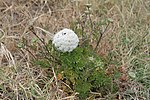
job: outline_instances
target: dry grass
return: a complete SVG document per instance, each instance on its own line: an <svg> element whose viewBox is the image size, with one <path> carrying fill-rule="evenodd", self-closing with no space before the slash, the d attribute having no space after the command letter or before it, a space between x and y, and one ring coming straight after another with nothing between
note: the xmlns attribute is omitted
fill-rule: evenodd
<svg viewBox="0 0 150 100"><path fill-rule="evenodd" d="M87 4L87 0L0 0L0 40L1 44L0 49L0 99L7 100L70 100L75 100L77 92L76 94L75 90L71 95L67 95L61 87L62 83L58 82L55 72L52 67L50 72L48 68L46 69L40 68L37 66L32 66L31 61L30 54L26 50L17 48L18 43L24 38L28 44L35 37L28 29L31 25L35 27L39 27L53 33L65 27L72 28L72 23L81 20L85 10L85 4ZM104 98L110 99L114 96L121 100L121 99L128 100L146 100L150 99L150 45L150 30L149 26L150 22L150 0L107 0L107 2L103 0L89 0L92 5L92 13L91 17L92 21L97 22L107 17L113 19L113 23L109 27L104 36L98 48L97 53L103 57L111 59L110 63L118 67L123 66L127 72L125 73L130 79L123 81L118 81L118 85L120 85L120 89L117 94L110 94ZM43 35L41 30L35 29L38 36L45 39L45 41L48 41L50 37L49 35ZM85 29L87 32L91 32L87 26ZM69 87L66 83L66 87L69 88ZM96 45L92 42L94 46Z"/></svg>

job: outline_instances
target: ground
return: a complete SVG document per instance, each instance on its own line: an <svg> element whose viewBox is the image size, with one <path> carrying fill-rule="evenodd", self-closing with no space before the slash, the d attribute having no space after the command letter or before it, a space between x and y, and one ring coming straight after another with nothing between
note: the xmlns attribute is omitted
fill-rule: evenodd
<svg viewBox="0 0 150 100"><path fill-rule="evenodd" d="M106 74L111 75L116 68L120 73L119 78L115 80L116 85L117 83L118 89L116 93L112 92L106 95L101 96L99 92L91 92L91 95L86 98L91 100L92 96L97 95L93 97L99 100L107 100L111 99L124 100L146 100L150 99L150 28L150 0L0 0L0 44L1 42L0 51L0 99L7 100L28 100L26 99L35 100L71 100L78 99L78 93L74 90L70 95L67 91L70 86L68 86L67 82L60 82L61 74L56 75L56 71L55 68L43 68L32 64L32 60L41 49L40 45L35 44L37 46L32 50L28 49L27 44L33 44L36 42L37 36L42 39L47 44L53 34L64 28L70 28L76 32L80 39L80 45L84 44L82 38L87 36L90 45L101 58L105 59L107 63L107 67ZM44 45L40 42L39 43L43 45Z"/></svg>

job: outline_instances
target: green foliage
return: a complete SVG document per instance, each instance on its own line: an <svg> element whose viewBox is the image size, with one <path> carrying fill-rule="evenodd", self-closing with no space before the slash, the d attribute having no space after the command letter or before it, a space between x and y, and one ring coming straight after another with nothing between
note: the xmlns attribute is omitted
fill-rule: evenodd
<svg viewBox="0 0 150 100"><path fill-rule="evenodd" d="M32 62L36 65L38 65L43 68L48 68L50 65L49 61L46 59L38 59L40 60L35 60Z"/></svg>
<svg viewBox="0 0 150 100"><path fill-rule="evenodd" d="M105 72L106 68L104 65L104 63L100 57L96 55L92 49L88 46L84 47L80 47L76 48L73 52L67 53L62 53L61 52L60 57L62 64L60 71L60 72L64 72L63 73L64 78L71 82L70 85L73 85L73 89L75 89L75 91L79 92L79 97L83 99L87 97L90 92L90 91L101 92L103 93L101 94L108 94L109 91L107 90L111 89L111 83L112 79L109 75L108 77Z"/></svg>

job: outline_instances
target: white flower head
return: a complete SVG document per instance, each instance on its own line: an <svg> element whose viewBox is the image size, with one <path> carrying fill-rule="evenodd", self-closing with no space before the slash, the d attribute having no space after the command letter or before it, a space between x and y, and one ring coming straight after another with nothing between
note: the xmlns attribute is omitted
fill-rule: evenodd
<svg viewBox="0 0 150 100"><path fill-rule="evenodd" d="M78 36L73 32L75 31L66 28L56 33L53 38L53 42L52 42L56 48L58 50L62 52L70 52L74 50L78 45L79 41Z"/></svg>

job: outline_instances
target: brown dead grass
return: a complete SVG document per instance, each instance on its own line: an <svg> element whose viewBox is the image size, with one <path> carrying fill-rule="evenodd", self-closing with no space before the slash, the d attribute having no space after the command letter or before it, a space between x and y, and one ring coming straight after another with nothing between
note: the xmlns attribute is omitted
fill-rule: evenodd
<svg viewBox="0 0 150 100"><path fill-rule="evenodd" d="M64 90L59 88L61 87L60 83L56 80L55 71L49 73L48 69L43 69L36 66L32 66L30 63L30 56L28 52L22 49L17 48L17 44L19 43L22 38L24 38L30 43L31 39L35 37L34 35L29 32L28 28L32 25L35 27L39 27L53 33L65 27L71 28L72 23L82 19L85 8L84 4L86 4L88 0L0 0L0 40L1 44L0 49L0 99L7 100L26 100L28 99L33 100L37 100L41 98L45 98L45 100L74 100L77 93L73 91L71 95L65 94ZM143 37L148 29L150 21L150 4L149 0L142 1L140 0L126 0L122 1L116 0L108 0L105 4L103 0L98 1L94 0L89 3L92 3L92 20L96 22L100 21L105 17L112 18L114 21L109 28L104 36L100 45L98 49L98 54L104 57L108 56L109 52L115 52L116 56L112 56L112 60L118 60L122 65L126 65L128 70L135 70L130 62L135 58L133 57L138 57L137 53L133 56L129 55L135 50L133 50L141 40L143 39L139 37ZM131 81L133 85L129 87L136 88L135 93L136 91L135 98L138 97L137 95L142 98L149 98L149 94L147 91L147 97L142 97L138 93L143 90L137 90L139 89L143 89L143 86L139 85L138 89L135 87L136 83L135 81ZM147 41L142 44L140 53L149 52L149 48L147 44L149 43L148 38L149 35L143 38ZM126 39L131 37L130 42L134 42L132 46L128 47L128 45L124 46L125 45L120 44L124 36ZM36 29L37 35L38 35L48 41L50 37L47 35L43 36L41 30ZM126 93L121 92L119 95L122 94L125 99L126 97ZM103 9L107 12L100 10L98 9ZM148 63L148 59L144 61ZM69 88L66 84L65 88ZM123 32L125 34L120 34Z"/></svg>

